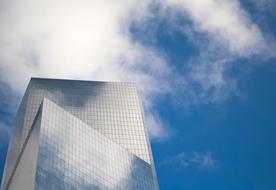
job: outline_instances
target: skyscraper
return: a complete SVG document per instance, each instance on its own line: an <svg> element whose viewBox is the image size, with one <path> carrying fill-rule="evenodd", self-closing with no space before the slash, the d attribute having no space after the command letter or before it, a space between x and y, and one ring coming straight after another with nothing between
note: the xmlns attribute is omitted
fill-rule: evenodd
<svg viewBox="0 0 276 190"><path fill-rule="evenodd" d="M143 111L140 99L137 90L134 85L127 83L120 83L87 81L65 80L32 78L25 93L16 115L1 185L2 189L28 190L35 189L93 189L97 190L104 189L116 190L123 189L158 189L156 174L147 132L144 126Z"/></svg>

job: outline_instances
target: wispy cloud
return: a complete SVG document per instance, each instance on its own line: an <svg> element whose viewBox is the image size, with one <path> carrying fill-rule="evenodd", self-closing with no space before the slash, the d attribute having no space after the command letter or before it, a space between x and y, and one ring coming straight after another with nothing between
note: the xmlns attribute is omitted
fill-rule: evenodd
<svg viewBox="0 0 276 190"><path fill-rule="evenodd" d="M179 169L192 168L211 170L217 169L218 167L216 159L215 161L214 159L211 152L210 151L202 152L198 152L197 151L190 153L182 152L174 156L167 158L163 161L163 164L168 166L173 165L175 166L173 167L178 167Z"/></svg>
<svg viewBox="0 0 276 190"><path fill-rule="evenodd" d="M168 125L167 125L166 121L162 120L158 114L154 113L150 113L146 112L145 114L147 115L146 122L147 126L150 126L150 133L152 137L159 137L159 138L155 140L157 140L161 141L166 140L172 135L172 133L171 129L168 129Z"/></svg>
<svg viewBox="0 0 276 190"><path fill-rule="evenodd" d="M276 4L274 0L249 0L255 4L256 9L262 12L268 11L270 14L275 15L275 12Z"/></svg>
<svg viewBox="0 0 276 190"><path fill-rule="evenodd" d="M235 0L231 1L223 0L207 0L203 1L199 0L167 0L168 6L180 11L181 12L186 15L192 20L194 29L195 31L200 32L206 33L212 40L227 48L231 53L243 56L247 56L257 52L265 45L262 33L256 24L251 21L249 15L240 7L239 1Z"/></svg>
<svg viewBox="0 0 276 190"><path fill-rule="evenodd" d="M190 59L187 64L188 66L186 74L180 78L186 86L181 94L189 94L185 102L200 103L211 103L223 101L233 94L237 93L237 80L236 76L232 76L227 74L232 65L240 59L246 59L250 60L258 58L264 61L276 56L272 50L275 50L275 46L262 31L258 25L251 20L250 15L243 8L238 0L229 1L225 0L167 0L165 6L171 12L175 12L176 16L171 18L179 25L176 28L184 33L199 50L199 53ZM179 14L189 20L189 23L177 22L179 18Z"/></svg>
<svg viewBox="0 0 276 190"><path fill-rule="evenodd" d="M5 138L1 138L1 143L8 143L8 138L10 134L11 130L11 128L4 123L5 122L0 121L0 132L1 136L5 136Z"/></svg>

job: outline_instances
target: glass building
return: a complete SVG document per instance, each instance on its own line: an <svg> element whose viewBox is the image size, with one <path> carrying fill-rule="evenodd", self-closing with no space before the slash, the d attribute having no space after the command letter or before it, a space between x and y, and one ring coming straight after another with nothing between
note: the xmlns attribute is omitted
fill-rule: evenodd
<svg viewBox="0 0 276 190"><path fill-rule="evenodd" d="M16 115L4 171L1 189L29 190L34 189L38 190L47 189L57 190L61 189L122 190L130 189L137 190L157 190L158 186L156 174L147 132L144 126L144 119L142 105L136 88L133 84L123 83L65 80L32 78L24 95Z"/></svg>

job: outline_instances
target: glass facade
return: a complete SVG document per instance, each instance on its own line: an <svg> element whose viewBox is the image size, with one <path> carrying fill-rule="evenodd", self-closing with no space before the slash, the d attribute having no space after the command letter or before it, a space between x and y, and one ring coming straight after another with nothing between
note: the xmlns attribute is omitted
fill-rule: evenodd
<svg viewBox="0 0 276 190"><path fill-rule="evenodd" d="M40 134L40 140L39 144L37 169L35 185L36 189L123 189L134 189L149 190L154 189L153 178L151 167L148 163L141 159L110 140L71 114L65 111L50 101L46 99L43 102L43 107Z"/></svg>
<svg viewBox="0 0 276 190"><path fill-rule="evenodd" d="M132 84L124 83L97 82L65 80L43 79L33 78L29 84L18 112L14 127L5 168L4 179L2 183L2 188L17 189L17 181L24 180L20 175L25 172L21 165L25 163L36 167L30 167L34 176L27 179L28 184L33 183L32 189L158 189L157 181L150 147L143 121L143 113L140 100L136 88ZM33 156L32 162L24 158L24 152L32 148ZM9 160L11 154L16 156L15 161ZM39 138L31 138L36 130Z"/></svg>

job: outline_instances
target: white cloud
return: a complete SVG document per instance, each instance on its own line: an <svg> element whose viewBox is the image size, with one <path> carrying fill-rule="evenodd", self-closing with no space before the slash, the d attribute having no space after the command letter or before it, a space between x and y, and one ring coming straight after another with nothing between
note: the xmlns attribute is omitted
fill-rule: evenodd
<svg viewBox="0 0 276 190"><path fill-rule="evenodd" d="M147 17L148 11L147 9L150 2L146 0L138 2L133 0L107 1L98 0L94 1L82 0L78 1L70 0L46 0L12 0L10 1L0 1L0 26L1 30L0 35L0 79L11 86L16 91L23 92L30 77L34 76L58 78L72 78L94 80L121 81L129 81L137 83L143 95L143 99L152 102L153 98L157 93L167 91L166 82L160 82L170 73L170 69L162 57L155 51L142 46L141 44L132 41L130 35L128 28L131 22ZM148 116L154 121L155 117L154 118L150 111ZM162 131L160 125L158 130Z"/></svg>
<svg viewBox="0 0 276 190"><path fill-rule="evenodd" d="M256 24L251 21L248 15L241 7L238 1L236 0L229 1L225 0L167 0L168 6L183 12L185 14L193 21L195 29L200 32L207 33L211 38L219 43L223 46L226 46L229 50L232 53L243 56L247 56L256 53L260 50L264 44L262 33Z"/></svg>
<svg viewBox="0 0 276 190"><path fill-rule="evenodd" d="M145 54L147 50L143 49L139 44L133 44L128 36L128 23L136 16L128 17L135 5L138 11L142 6L136 5L135 1L121 1L116 3L109 1L48 1L40 0L38 1L28 0L22 1L11 1L6 4L1 13L0 21L1 25L1 66L2 74L1 78L9 83L15 88L22 90L30 76L35 75L76 78L90 78L110 80L123 80L126 75L134 74L129 69L134 64L142 64L156 55L148 53L144 60L141 60L141 55ZM134 15L144 14L142 9L140 12L132 13ZM123 60L125 64L121 64Z"/></svg>
<svg viewBox="0 0 276 190"><path fill-rule="evenodd" d="M146 107L146 121L149 126L150 133L155 137L162 137L166 132L166 128L158 115L154 114L154 103L158 96L168 93L176 92L177 96L183 96L183 92L189 96L188 101L183 100L184 104L196 103L221 101L228 97L231 90L235 90L235 80L227 77L225 73L228 62L233 60L233 57L249 57L262 52L266 45L262 32L250 19L248 15L241 7L237 0L230 1L224 0L144 0L140 1L130 0L121 0L117 1L101 0L90 1L86 0L12 0L8 1L0 0L0 80L8 84L17 92L23 92L30 77L33 76L59 78L72 78L94 80L121 81L129 81L137 83L143 97L142 98ZM190 31L193 37L199 35L206 34L208 40L202 45L202 41L196 42L199 49L199 56L190 60L188 74L174 71L172 66L168 64L161 53L138 42L132 40L129 28L133 21L143 23L152 13L149 8L155 3L164 8L161 17L165 18L168 14L168 8L174 12L181 13L192 21L193 27ZM178 83L185 84L179 88ZM201 87L195 89L195 85Z"/></svg>
<svg viewBox="0 0 276 190"><path fill-rule="evenodd" d="M266 38L259 27L250 19L250 15L243 9L238 0L226 1L228 0L166 0L165 8L172 10L178 14L172 19L177 20L180 14L188 19L192 24L178 26L179 30L186 34L192 43L199 48L199 54L188 61L189 73L182 77L187 86L184 93L189 93L188 101L194 103L209 103L220 102L226 99L232 94L237 93L237 79L226 74L228 70L235 61L241 58L251 59L257 56L265 59L272 56L272 46L268 43Z"/></svg>
<svg viewBox="0 0 276 190"><path fill-rule="evenodd" d="M167 130L167 127L161 119L157 114L149 113L146 112L147 117L145 119L146 126L151 126L150 130L149 131L150 137L154 138L158 138L164 140L162 139L167 139L171 134L170 130Z"/></svg>

